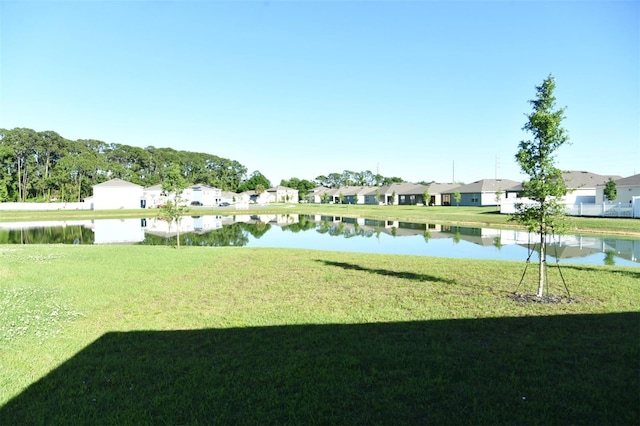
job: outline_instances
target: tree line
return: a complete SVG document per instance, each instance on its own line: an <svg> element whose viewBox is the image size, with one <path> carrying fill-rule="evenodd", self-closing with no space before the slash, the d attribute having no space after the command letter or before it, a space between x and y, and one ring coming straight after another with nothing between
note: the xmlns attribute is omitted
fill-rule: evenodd
<svg viewBox="0 0 640 426"><path fill-rule="evenodd" d="M231 192L241 192L251 190L263 191L271 187L271 182L257 170L247 176L247 168L239 162L209 154L148 146L144 148L90 139L70 140L53 131L37 131L27 128L0 129L0 202L51 201L69 202L80 201L92 194L92 186L116 178L146 187L162 183L167 176L170 166L177 166L187 184L203 184ZM330 188L349 186L382 186L405 181L398 177L387 177L367 171L357 172L347 170L318 176L313 181L294 177L281 181L280 185L297 189L302 199L309 189L319 186Z"/></svg>
<svg viewBox="0 0 640 426"><path fill-rule="evenodd" d="M54 131L37 131L26 128L0 129L0 201L80 201L92 194L92 186L114 178L118 178L146 187L161 183L170 165L177 165L185 180L191 184L199 183L234 192L238 189L246 178L247 168L239 162L209 154L149 146L144 148L89 139L69 140Z"/></svg>

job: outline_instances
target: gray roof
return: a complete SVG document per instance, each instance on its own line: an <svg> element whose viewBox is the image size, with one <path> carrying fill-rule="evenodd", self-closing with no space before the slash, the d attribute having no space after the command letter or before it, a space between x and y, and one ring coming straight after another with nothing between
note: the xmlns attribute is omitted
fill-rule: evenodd
<svg viewBox="0 0 640 426"><path fill-rule="evenodd" d="M288 191L298 191L294 188L287 187L285 186L279 185L268 189L267 188L267 192Z"/></svg>
<svg viewBox="0 0 640 426"><path fill-rule="evenodd" d="M483 179L469 184L456 187L442 192L443 193L452 193L456 192L463 193L478 193L491 192L504 191L518 185L519 183L515 181L507 179Z"/></svg>
<svg viewBox="0 0 640 426"><path fill-rule="evenodd" d="M428 190L431 195L438 194L448 191L452 190L461 186L460 184L454 183L433 183L429 185L428 186Z"/></svg>
<svg viewBox="0 0 640 426"><path fill-rule="evenodd" d="M142 186L128 182L118 178L115 178L108 181L98 184L94 185L94 187L100 186L101 187L137 187L142 188Z"/></svg>
<svg viewBox="0 0 640 426"><path fill-rule="evenodd" d="M397 195L414 194L423 194L428 187L425 185L403 182L405 183L392 183L392 184L380 187L380 194L392 194L394 191Z"/></svg>
<svg viewBox="0 0 640 426"><path fill-rule="evenodd" d="M562 173L563 178L568 188L574 189L583 188L594 188L598 185L605 184L610 178L614 180L622 178L618 175L600 175L585 171L567 171Z"/></svg>
<svg viewBox="0 0 640 426"><path fill-rule="evenodd" d="M616 185L619 186L636 186L640 185L640 174L636 174L628 177L616 180L615 181Z"/></svg>

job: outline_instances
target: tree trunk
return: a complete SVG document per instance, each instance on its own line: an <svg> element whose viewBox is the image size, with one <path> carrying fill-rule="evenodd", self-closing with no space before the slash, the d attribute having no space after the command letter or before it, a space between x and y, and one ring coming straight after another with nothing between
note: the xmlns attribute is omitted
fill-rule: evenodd
<svg viewBox="0 0 640 426"><path fill-rule="evenodd" d="M545 278L546 251L546 241L545 234L541 228L540 237L540 251L539 274L539 280L537 296L539 297L543 297Z"/></svg>

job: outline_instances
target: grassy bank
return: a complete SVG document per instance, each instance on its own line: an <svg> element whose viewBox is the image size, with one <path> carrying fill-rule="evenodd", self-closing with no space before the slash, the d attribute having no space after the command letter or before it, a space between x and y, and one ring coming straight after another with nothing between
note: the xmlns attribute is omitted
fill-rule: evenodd
<svg viewBox="0 0 640 426"><path fill-rule="evenodd" d="M260 207L253 206L247 210L237 210L233 207L225 208L193 208L187 213L192 215L205 214L312 214L351 217L364 217L374 219L393 220L422 223L460 224L481 227L519 227L516 223L509 220L510 216L499 214L497 207L442 207L351 205L317 204L274 204ZM90 211L39 211L35 212L21 211L0 211L0 221L32 221L143 217L159 214L158 210L137 210ZM569 232L574 233L619 235L633 238L640 237L640 219L571 217L569 221Z"/></svg>
<svg viewBox="0 0 640 426"><path fill-rule="evenodd" d="M640 390L638 371L640 319L640 273L636 268L563 266L563 273L575 300L555 304L519 303L509 297L516 289L524 266L523 262L497 262L280 249L194 248L177 250L166 247L121 246L1 246L0 259L0 424L210 424L638 424L640 417L637 401ZM536 277L532 267L518 291L534 292ZM564 290L556 270L550 269L551 293L562 294Z"/></svg>

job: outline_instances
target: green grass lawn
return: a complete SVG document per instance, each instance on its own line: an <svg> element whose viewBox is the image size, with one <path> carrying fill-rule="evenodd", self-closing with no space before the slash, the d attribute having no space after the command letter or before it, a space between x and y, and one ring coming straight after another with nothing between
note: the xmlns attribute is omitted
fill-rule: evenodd
<svg viewBox="0 0 640 426"><path fill-rule="evenodd" d="M529 267L522 287L517 288L525 263L279 249L123 246L91 246L29 245L0 247L0 424L524 424L640 424L638 400L640 393L640 270L633 267L564 265L562 271L574 298L553 304L516 302L510 297L514 291L535 293L537 268ZM550 293L562 295L565 291L556 268L549 271Z"/></svg>

